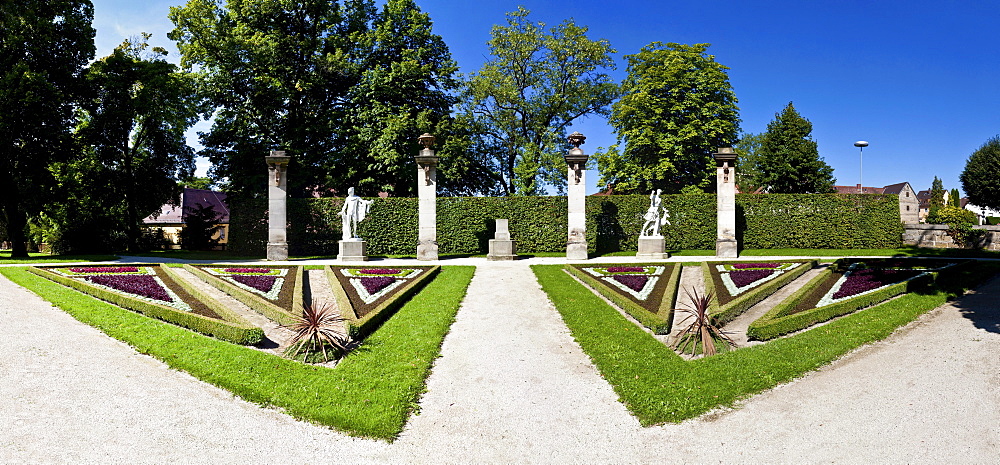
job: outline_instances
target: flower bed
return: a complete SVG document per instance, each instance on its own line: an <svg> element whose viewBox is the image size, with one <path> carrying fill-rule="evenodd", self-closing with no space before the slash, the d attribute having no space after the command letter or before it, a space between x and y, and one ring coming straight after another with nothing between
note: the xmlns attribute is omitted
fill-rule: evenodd
<svg viewBox="0 0 1000 465"><path fill-rule="evenodd" d="M301 312L303 299L302 266L272 266L238 267L214 265L184 265L185 269L265 316L281 324L291 324Z"/></svg>
<svg viewBox="0 0 1000 465"><path fill-rule="evenodd" d="M707 291L712 291L714 295L710 314L717 325L726 324L782 287L797 278L816 265L816 261L783 261L781 262L758 262L708 263L703 264Z"/></svg>
<svg viewBox="0 0 1000 465"><path fill-rule="evenodd" d="M240 344L254 344L260 341L263 335L260 329L252 326L241 318L223 310L219 304L204 297L193 295L188 286L174 279L173 275L158 265L98 267L37 267L28 269L34 273L117 305L167 321L201 333Z"/></svg>
<svg viewBox="0 0 1000 465"><path fill-rule="evenodd" d="M372 331L386 319L390 317L401 304L416 292L437 273L440 267L429 267L385 268L371 267L361 268L342 266L333 267L326 266L326 274L337 298L337 303L341 311L341 316L348 320L348 330L354 338L362 337Z"/></svg>
<svg viewBox="0 0 1000 465"><path fill-rule="evenodd" d="M680 266L675 264L642 264L638 265L610 265L604 266L582 265L566 265L566 270L589 285L594 290L607 298L631 315L644 326L659 334L669 333L677 294L677 287L680 275Z"/></svg>
<svg viewBox="0 0 1000 465"><path fill-rule="evenodd" d="M843 259L836 262L790 297L750 325L747 333L752 339L766 340L806 328L820 322L880 303L896 296L924 286L936 279L936 273L959 264L955 260L894 259Z"/></svg>

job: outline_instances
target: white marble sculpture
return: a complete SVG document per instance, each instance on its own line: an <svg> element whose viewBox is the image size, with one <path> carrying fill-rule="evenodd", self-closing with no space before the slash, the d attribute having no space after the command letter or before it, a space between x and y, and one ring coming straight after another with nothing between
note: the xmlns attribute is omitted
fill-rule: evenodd
<svg viewBox="0 0 1000 465"><path fill-rule="evenodd" d="M662 202L660 198L661 190L658 189L650 193L650 206L644 216L645 222L640 237L662 237L660 230L661 225L670 225L669 219L670 216L668 211L664 208L661 209Z"/></svg>
<svg viewBox="0 0 1000 465"><path fill-rule="evenodd" d="M338 215L342 217L342 229L343 233L342 238L344 241L355 240L360 240L357 234L358 223L365 219L372 201L365 200L354 194L354 187L348 188L348 194Z"/></svg>

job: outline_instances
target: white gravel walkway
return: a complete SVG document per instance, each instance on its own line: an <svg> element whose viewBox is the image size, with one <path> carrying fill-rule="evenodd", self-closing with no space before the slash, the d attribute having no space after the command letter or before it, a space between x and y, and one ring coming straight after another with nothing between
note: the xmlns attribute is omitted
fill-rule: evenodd
<svg viewBox="0 0 1000 465"><path fill-rule="evenodd" d="M977 293L933 311L885 341L861 349L824 369L748 400L740 409L715 413L677 425L641 428L575 343L538 286L525 261L501 264L481 261L468 295L429 379L420 415L413 417L396 443L351 438L325 428L297 421L275 410L257 407L151 359L81 323L32 294L0 277L0 324L5 329L0 348L0 463L244 463L248 462L321 463L345 461L367 463L625 463L684 462L995 463L1000 452L1000 278L995 278Z"/></svg>

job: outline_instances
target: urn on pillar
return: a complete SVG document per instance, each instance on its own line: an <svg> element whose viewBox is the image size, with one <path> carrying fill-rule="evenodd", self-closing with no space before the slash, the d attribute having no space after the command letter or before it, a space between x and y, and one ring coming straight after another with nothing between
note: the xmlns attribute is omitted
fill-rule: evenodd
<svg viewBox="0 0 1000 465"><path fill-rule="evenodd" d="M418 260L438 260L438 245L436 241L436 166L439 160L432 148L435 141L435 136L425 133L417 138L423 149L414 157L417 165L418 217L418 235L417 256Z"/></svg>
<svg viewBox="0 0 1000 465"><path fill-rule="evenodd" d="M268 168L268 197L269 201L268 230L268 240L266 254L267 260L280 261L288 259L286 201L287 199L287 167L291 157L286 155L284 151L272 151L265 158Z"/></svg>
<svg viewBox="0 0 1000 465"><path fill-rule="evenodd" d="M721 147L714 155L717 165L717 229L716 256L720 258L738 258L738 244L736 236L735 179L735 163L737 156L731 147Z"/></svg>
<svg viewBox="0 0 1000 465"><path fill-rule="evenodd" d="M585 204L586 185L585 178L588 157L580 147L587 138L579 132L574 132L567 137L569 144L573 146L564 157L568 167L567 179L568 185L568 236L566 258L577 260L586 260L588 256L587 250Z"/></svg>

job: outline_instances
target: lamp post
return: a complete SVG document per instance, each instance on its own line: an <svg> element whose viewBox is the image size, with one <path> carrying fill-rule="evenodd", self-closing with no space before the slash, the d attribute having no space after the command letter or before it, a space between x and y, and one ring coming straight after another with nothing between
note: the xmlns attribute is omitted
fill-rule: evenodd
<svg viewBox="0 0 1000 465"><path fill-rule="evenodd" d="M863 193L863 148L870 144L866 141L857 141L853 144L860 149L859 162L859 182L861 183L859 186L859 193Z"/></svg>

